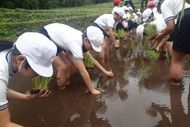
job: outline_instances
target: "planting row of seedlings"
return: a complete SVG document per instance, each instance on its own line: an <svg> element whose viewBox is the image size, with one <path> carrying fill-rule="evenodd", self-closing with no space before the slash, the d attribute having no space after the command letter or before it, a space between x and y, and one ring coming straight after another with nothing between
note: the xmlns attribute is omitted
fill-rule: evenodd
<svg viewBox="0 0 190 127"><path fill-rule="evenodd" d="M116 32L116 36L119 38L121 43L120 42L121 47L125 47L121 45L126 45L127 42L127 59L130 60L135 59L139 59L140 61L140 67L138 72L139 82L142 82L151 72L152 68L151 64L155 62L159 59L159 55L161 55L156 51L152 49L152 42L155 37L157 34L157 29L155 25L152 25L149 24L145 25L144 33L144 37L139 39L139 38L136 37L135 33L130 34L127 32L123 30L119 30Z"/></svg>

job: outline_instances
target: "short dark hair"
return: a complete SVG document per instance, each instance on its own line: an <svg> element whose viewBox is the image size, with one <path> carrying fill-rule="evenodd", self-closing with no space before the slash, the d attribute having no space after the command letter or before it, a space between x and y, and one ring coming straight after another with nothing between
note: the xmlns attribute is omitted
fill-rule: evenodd
<svg viewBox="0 0 190 127"><path fill-rule="evenodd" d="M14 43L12 41L4 40L0 40L0 52L8 49L12 48Z"/></svg>
<svg viewBox="0 0 190 127"><path fill-rule="evenodd" d="M14 46L12 50L12 56L14 56L21 55L20 51ZM31 67L26 59L24 63L24 68L26 69L31 68Z"/></svg>

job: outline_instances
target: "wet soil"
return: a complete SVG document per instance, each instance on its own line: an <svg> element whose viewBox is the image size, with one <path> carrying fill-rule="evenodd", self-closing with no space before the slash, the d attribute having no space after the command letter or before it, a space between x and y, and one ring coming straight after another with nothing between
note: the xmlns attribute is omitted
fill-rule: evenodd
<svg viewBox="0 0 190 127"><path fill-rule="evenodd" d="M189 64L190 60L187 58L184 65L184 79L183 77L184 84L180 86L173 85L169 79L169 65L170 63L168 59L161 59L155 62L150 62L134 53L130 53L125 43L119 50L112 49L111 58L106 68L111 68L115 75L113 78L108 78L95 69L89 71L94 84L104 92L98 96L94 96L88 93L80 75L76 74L72 79L70 85L64 90L58 90L56 86L56 81L52 80L50 84L50 89L52 90L52 94L47 98L30 101L10 100L9 106L10 108L12 122L13 121L27 127L190 127L190 86L189 88L190 80L190 68ZM17 75L11 80L10 85L11 88L21 92L24 92L31 89L31 81Z"/></svg>

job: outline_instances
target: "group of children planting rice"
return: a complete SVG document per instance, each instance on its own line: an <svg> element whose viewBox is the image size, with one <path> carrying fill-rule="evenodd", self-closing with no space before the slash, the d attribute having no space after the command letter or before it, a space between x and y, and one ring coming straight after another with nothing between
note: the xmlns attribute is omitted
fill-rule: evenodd
<svg viewBox="0 0 190 127"><path fill-rule="evenodd" d="M8 107L8 99L10 98L26 100L36 99L35 98L48 96L51 92L47 89L47 85L53 73L53 67L56 72L57 84L59 89L64 89L69 84L72 77L78 70L88 89L91 94L98 95L102 92L95 88L88 72L87 67L96 67L108 77L113 77L114 75L112 71L108 70L101 65L109 62L109 55L113 46L116 50L120 47L120 38L124 39L134 37L137 39L149 42L147 49L156 54L159 53L167 53L171 56L170 77L175 83L180 84L182 80L182 64L186 55L190 53L190 45L188 42L190 38L188 35L190 31L190 0L148 0L147 6L145 10L139 10L135 13L133 4L132 4L127 0L125 2L127 6L122 6L121 2L114 2L114 7L112 11L110 9L110 14L104 14L100 16L91 24L87 27L85 32L82 32L70 26L59 23L52 23L44 26L39 29L39 32L26 32L19 36L17 40L14 43L10 42L4 42L0 43L0 123L0 127L17 127L22 126L15 123L11 122ZM39 75L40 76L33 80L35 89L39 91L33 91L23 94L10 89L8 87L9 78L13 77L18 72L27 78L33 78ZM93 50L99 53L100 59L100 63L91 55L90 50Z"/></svg>

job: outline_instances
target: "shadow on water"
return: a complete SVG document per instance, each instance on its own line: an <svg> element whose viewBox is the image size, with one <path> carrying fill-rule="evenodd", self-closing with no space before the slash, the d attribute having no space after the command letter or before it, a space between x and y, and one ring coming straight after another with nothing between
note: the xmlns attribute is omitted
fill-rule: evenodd
<svg viewBox="0 0 190 127"><path fill-rule="evenodd" d="M142 57L141 53L136 53L140 51L138 46L132 50L128 48L132 46L124 41L120 49L113 49L111 55L111 60L107 66L111 68L115 75L113 78L104 77L97 69L89 70L91 76L94 84L99 88L103 90L103 93L99 96L93 96L86 92L86 88L82 79L78 74L74 76L69 86L64 90L58 90L56 87L56 83L53 79L50 84L50 89L52 90L52 94L48 97L44 99L39 99L27 102L16 100L11 100L9 105L12 116L12 120L25 126L26 127L190 127L190 86L189 88L190 81L190 67L188 66L189 58L185 61L184 86L173 86L169 81L169 60L160 60L153 62L148 61ZM10 87L16 90L23 92L31 88L30 81L17 75L13 80L11 78Z"/></svg>

